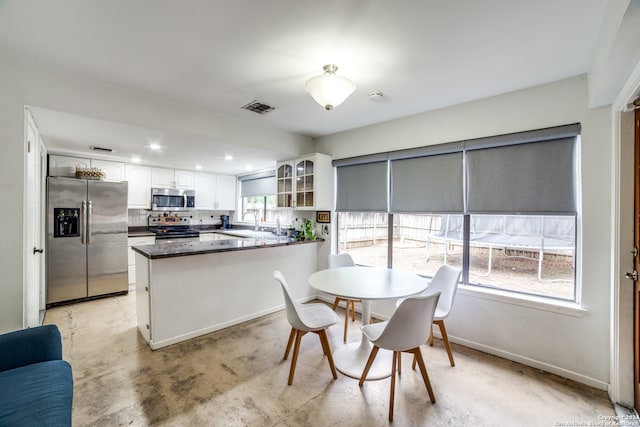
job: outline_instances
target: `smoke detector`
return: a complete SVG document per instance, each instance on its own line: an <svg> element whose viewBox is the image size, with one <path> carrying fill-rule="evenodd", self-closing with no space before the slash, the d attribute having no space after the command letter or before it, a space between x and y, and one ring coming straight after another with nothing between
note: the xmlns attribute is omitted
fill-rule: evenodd
<svg viewBox="0 0 640 427"><path fill-rule="evenodd" d="M384 95L383 94L381 91L370 91L368 95L368 99L372 102L378 102L382 101Z"/></svg>

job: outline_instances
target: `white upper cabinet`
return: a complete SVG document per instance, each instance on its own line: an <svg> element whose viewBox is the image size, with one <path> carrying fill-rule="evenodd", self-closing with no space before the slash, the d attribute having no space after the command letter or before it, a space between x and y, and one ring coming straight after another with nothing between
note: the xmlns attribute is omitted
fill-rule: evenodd
<svg viewBox="0 0 640 427"><path fill-rule="evenodd" d="M223 175L219 175L208 173L199 173L195 173L196 208L204 210L235 210L236 200L235 201L236 181L235 176Z"/></svg>
<svg viewBox="0 0 640 427"><path fill-rule="evenodd" d="M330 156L318 153L292 160L278 163L276 171L277 203L279 208L293 208L301 210L331 210L333 206L332 200L333 186L333 173Z"/></svg>
<svg viewBox="0 0 640 427"><path fill-rule="evenodd" d="M173 169L155 168L151 168L151 186L155 188L173 188L174 173Z"/></svg>
<svg viewBox="0 0 640 427"><path fill-rule="evenodd" d="M237 180L235 176L225 175L217 175L216 186L216 209L221 210L236 210L236 184ZM196 198L197 200L197 193Z"/></svg>
<svg viewBox="0 0 640 427"><path fill-rule="evenodd" d="M49 176L76 177L76 168L97 168L106 173L104 180L109 181L124 181L124 163L112 161L84 158L56 155L49 155Z"/></svg>
<svg viewBox="0 0 640 427"><path fill-rule="evenodd" d="M152 168L152 178L151 183L153 188L167 188L190 189L194 189L195 185L195 175L193 171L178 170L162 168Z"/></svg>
<svg viewBox="0 0 640 427"><path fill-rule="evenodd" d="M87 158L80 158L67 156L53 155L49 155L49 169L48 176L75 177L76 168L91 168L91 159Z"/></svg>
<svg viewBox="0 0 640 427"><path fill-rule="evenodd" d="M215 210L215 200L216 180L217 176L214 174L199 172L195 174L195 188L196 200L195 198L196 209L209 210Z"/></svg>
<svg viewBox="0 0 640 427"><path fill-rule="evenodd" d="M218 210L231 211L236 209L236 177L231 175L224 175L175 169L151 167L104 160L56 155L49 155L49 176L75 177L76 168L98 168L106 173L106 181L128 181L128 209L151 209L151 188L196 189L196 209L207 210Z"/></svg>
<svg viewBox="0 0 640 427"><path fill-rule="evenodd" d="M133 209L151 209L151 179L152 173L151 168L145 166L133 165L126 165L125 170L125 175L128 182L128 208Z"/></svg>
<svg viewBox="0 0 640 427"><path fill-rule="evenodd" d="M174 170L174 182L175 188L182 189L195 189L195 173L192 171L178 170Z"/></svg>
<svg viewBox="0 0 640 427"><path fill-rule="evenodd" d="M125 163L119 162L91 159L91 167L100 169L105 172L106 175L104 179L107 181L125 181Z"/></svg>

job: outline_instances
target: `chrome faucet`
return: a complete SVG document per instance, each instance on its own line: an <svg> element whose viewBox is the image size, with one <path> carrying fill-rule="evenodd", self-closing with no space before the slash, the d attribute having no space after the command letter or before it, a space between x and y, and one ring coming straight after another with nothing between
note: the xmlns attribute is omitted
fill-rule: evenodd
<svg viewBox="0 0 640 427"><path fill-rule="evenodd" d="M258 231L258 223L257 214L253 212L248 211L244 213L242 219L244 221L247 214L249 214L253 215L254 221L254 231Z"/></svg>

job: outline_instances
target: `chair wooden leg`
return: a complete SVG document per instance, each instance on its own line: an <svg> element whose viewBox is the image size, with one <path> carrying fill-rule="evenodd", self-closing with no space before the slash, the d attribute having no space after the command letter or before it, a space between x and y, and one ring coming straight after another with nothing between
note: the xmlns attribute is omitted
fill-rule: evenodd
<svg viewBox="0 0 640 427"><path fill-rule="evenodd" d="M337 374L331 352L330 345L326 331L326 329L317 332L319 336L320 340L324 353L327 357L328 362L334 379L337 379Z"/></svg>
<svg viewBox="0 0 640 427"><path fill-rule="evenodd" d="M344 329L343 342L347 343L347 330L349 318L349 302L350 301L346 300L345 311L345 320Z"/></svg>
<svg viewBox="0 0 640 427"><path fill-rule="evenodd" d="M398 364L397 362L398 370L397 368L398 372L399 377L401 374L401 355L403 354L399 353L398 358Z"/></svg>
<svg viewBox="0 0 640 427"><path fill-rule="evenodd" d="M307 333L299 330L296 330L295 344L292 358L289 376L288 381L288 385L292 384L299 351L300 344L302 336Z"/></svg>
<svg viewBox="0 0 640 427"><path fill-rule="evenodd" d="M433 346L433 339L434 341L433 332L433 324L432 324L428 327L430 328L429 343L430 346Z"/></svg>
<svg viewBox="0 0 640 427"><path fill-rule="evenodd" d="M351 307L352 321L355 321L355 301L351 301Z"/></svg>
<svg viewBox="0 0 640 427"><path fill-rule="evenodd" d="M393 353L392 368L391 377L390 396L389 419L390 422L393 421L394 403L395 386L396 376L396 370L397 360L399 357L400 352L394 351Z"/></svg>
<svg viewBox="0 0 640 427"><path fill-rule="evenodd" d="M284 359L285 361L287 359L292 345L296 334L296 330L293 328L292 327L290 334L287 345L283 360Z"/></svg>
<svg viewBox="0 0 640 427"><path fill-rule="evenodd" d="M362 386L371 367L373 362L374 361L379 349L380 348L374 345L367 361L361 377L359 381L359 386Z"/></svg>
<svg viewBox="0 0 640 427"><path fill-rule="evenodd" d="M333 311L336 311L338 305L341 300L341 298L336 297L335 299L332 307Z"/></svg>
<svg viewBox="0 0 640 427"><path fill-rule="evenodd" d="M421 352L419 347L417 347L408 351L414 353L414 360L417 360L421 373L431 401L432 403L436 402L434 393L432 388L430 382Z"/></svg>
<svg viewBox="0 0 640 427"><path fill-rule="evenodd" d="M412 365L412 369L415 370L416 368L416 358L414 354Z"/></svg>
<svg viewBox="0 0 640 427"><path fill-rule="evenodd" d="M446 330L444 323L444 320L435 320L434 323L438 325L441 333L444 345L448 354L449 360L452 367L456 365L455 364L453 356L451 347Z"/></svg>

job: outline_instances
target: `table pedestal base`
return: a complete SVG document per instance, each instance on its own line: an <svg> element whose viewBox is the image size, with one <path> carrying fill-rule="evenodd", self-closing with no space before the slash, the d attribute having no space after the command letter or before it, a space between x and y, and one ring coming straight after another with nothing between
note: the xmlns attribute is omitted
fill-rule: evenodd
<svg viewBox="0 0 640 427"><path fill-rule="evenodd" d="M372 349L372 345L363 338L364 342L355 342L349 343L333 352L333 358L336 369L345 375L359 380L361 376ZM367 376L367 380L377 380L386 378L391 375L391 367L393 354L391 351L380 349L377 354L373 364L371 367Z"/></svg>

